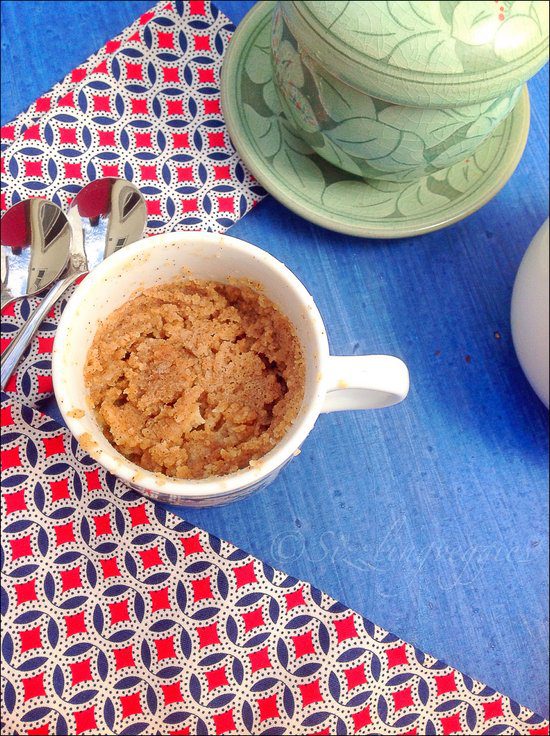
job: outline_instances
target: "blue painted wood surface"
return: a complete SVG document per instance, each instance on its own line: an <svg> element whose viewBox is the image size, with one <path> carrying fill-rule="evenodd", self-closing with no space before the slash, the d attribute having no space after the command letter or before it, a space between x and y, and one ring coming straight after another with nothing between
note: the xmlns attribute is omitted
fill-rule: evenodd
<svg viewBox="0 0 550 736"><path fill-rule="evenodd" d="M531 81L532 123L526 151L516 173L501 193L476 214L446 230L418 238L391 242L360 240L326 231L300 219L269 198L231 230L232 234L260 245L285 262L302 280L317 301L328 328L334 353L390 352L400 356L409 364L412 382L410 397L402 405L381 412L336 414L322 417L298 457L269 489L245 501L221 509L179 512L182 516L292 574L308 580L399 635L548 716L547 675L548 578L547 413L526 382L513 351L509 320L510 295L516 270L529 241L548 213L548 66ZM2 10L2 123L11 118L149 7L147 0L116 2L4 2ZM253 2L217 2L236 23Z"/></svg>

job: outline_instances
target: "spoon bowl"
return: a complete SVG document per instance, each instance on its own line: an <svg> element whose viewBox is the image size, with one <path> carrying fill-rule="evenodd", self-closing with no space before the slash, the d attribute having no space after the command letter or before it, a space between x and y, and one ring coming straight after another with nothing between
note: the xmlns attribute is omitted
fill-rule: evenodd
<svg viewBox="0 0 550 736"><path fill-rule="evenodd" d="M86 270L90 271L109 255L142 237L147 218L146 204L139 190L131 183L123 179L107 177L89 183L76 195L69 208L68 219L73 229L73 242L71 252L72 258L85 257L87 265Z"/></svg>
<svg viewBox="0 0 550 736"><path fill-rule="evenodd" d="M5 213L1 220L1 307L15 299L36 294L46 289L61 276L69 260L71 240L71 230L67 217L57 205L47 201L35 198L16 203Z"/></svg>

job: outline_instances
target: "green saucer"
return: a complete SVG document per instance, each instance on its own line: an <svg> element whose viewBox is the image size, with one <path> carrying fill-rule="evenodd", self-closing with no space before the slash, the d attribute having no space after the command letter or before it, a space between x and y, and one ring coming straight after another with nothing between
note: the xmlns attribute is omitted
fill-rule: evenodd
<svg viewBox="0 0 550 736"><path fill-rule="evenodd" d="M387 239L417 235L445 227L473 213L495 196L509 179L519 162L526 143L529 126L529 98L526 86L516 106L508 117L469 159L411 183L365 180L336 168L314 153L292 129L282 114L272 77L270 54L271 17L274 4L272 0L265 0L253 7L238 27L230 44L222 72L222 106L230 136L242 160L264 188L283 204L304 218L329 229L356 236Z"/></svg>

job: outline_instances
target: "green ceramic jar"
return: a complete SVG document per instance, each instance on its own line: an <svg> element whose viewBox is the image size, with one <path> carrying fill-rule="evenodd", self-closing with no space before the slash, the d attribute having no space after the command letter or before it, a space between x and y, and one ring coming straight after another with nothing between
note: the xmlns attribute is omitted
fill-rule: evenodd
<svg viewBox="0 0 550 736"><path fill-rule="evenodd" d="M275 83L286 117L312 149L337 167L366 178L409 182L468 158L515 106L524 82L544 65L548 55L548 2L474 0L392 0L313 1L286 0L275 6L272 29L272 61Z"/></svg>

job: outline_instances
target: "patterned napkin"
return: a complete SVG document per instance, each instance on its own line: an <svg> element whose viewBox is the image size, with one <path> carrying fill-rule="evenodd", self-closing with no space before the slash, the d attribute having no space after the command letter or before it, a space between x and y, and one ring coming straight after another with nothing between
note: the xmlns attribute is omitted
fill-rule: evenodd
<svg viewBox="0 0 550 736"><path fill-rule="evenodd" d="M307 734L548 733L548 723L514 702L395 637L304 582L292 578L172 515L115 479L88 457L65 429L29 406L51 394L50 358L55 331L63 303L49 313L3 400L2 507L2 734ZM2 130L2 208L30 195L47 196L64 207L87 180L104 175L123 175L138 184L149 207L148 233L194 228L223 231L264 196L231 148L219 108L219 70L232 25L211 3L193 1L158 4ZM38 299L11 304L2 314L3 349Z"/></svg>
<svg viewBox="0 0 550 736"><path fill-rule="evenodd" d="M9 734L315 734L547 734L549 724L527 709L399 639L308 584L277 571L229 543L217 539L144 498L107 473L82 451L70 433L47 417L7 398L3 404L2 591L2 733Z"/></svg>

